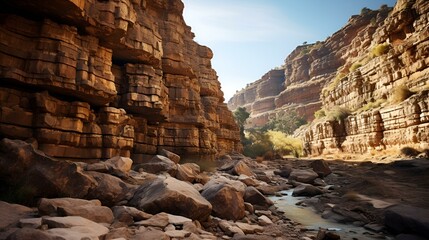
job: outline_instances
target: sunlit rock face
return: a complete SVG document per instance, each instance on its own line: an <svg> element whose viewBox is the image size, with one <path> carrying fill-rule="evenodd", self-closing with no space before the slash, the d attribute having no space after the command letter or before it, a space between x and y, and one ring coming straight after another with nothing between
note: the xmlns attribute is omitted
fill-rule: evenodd
<svg viewBox="0 0 429 240"><path fill-rule="evenodd" d="M314 112L322 108L328 110L338 106L350 110L352 115L341 121L330 121L319 119L315 121L299 134L303 137L307 152L314 155L340 151L358 153L409 146L421 149L428 147L427 91L429 82L429 19L429 2L420 0L413 1L398 1L393 9L383 7L375 11L367 11L357 16L352 16L344 27L322 42L298 47L286 58L284 66L284 81L280 84L285 88L274 97L274 109L267 99L245 97L257 91L263 80L255 82L239 92L229 101L228 106L233 110L240 106L245 106L251 113L251 125L260 126L266 123L272 115L293 108L308 120L312 120ZM392 101L397 88L410 89L414 95L399 101Z"/></svg>
<svg viewBox="0 0 429 240"><path fill-rule="evenodd" d="M37 140L39 148L54 157L78 160L108 158L118 155L142 158L148 154L155 154L160 147L185 155L214 155L240 150L238 128L224 101L216 73L210 65L213 54L209 48L197 44L193 39L194 35L184 21L182 15L184 6L180 0L126 0L116 1L82 0L37 1L20 0L0 2L2 10L0 25L0 81L0 137Z"/></svg>

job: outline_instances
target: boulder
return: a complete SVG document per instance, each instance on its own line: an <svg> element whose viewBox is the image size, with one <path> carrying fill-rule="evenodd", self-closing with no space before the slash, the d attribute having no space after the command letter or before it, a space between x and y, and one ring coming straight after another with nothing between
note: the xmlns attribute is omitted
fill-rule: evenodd
<svg viewBox="0 0 429 240"><path fill-rule="evenodd" d="M214 175L204 186L203 191L206 187L207 188L212 185L223 184L227 184L237 190L243 196L245 191L246 185L240 181L238 181L226 178L227 177L216 175Z"/></svg>
<svg viewBox="0 0 429 240"><path fill-rule="evenodd" d="M4 231L9 228L17 226L19 220L23 218L30 217L34 211L32 209L25 206L20 205L16 204L11 204L6 202L0 201L0 211L1 215L0 220L0 232Z"/></svg>
<svg viewBox="0 0 429 240"><path fill-rule="evenodd" d="M19 220L19 227L24 228L34 228L32 229L40 228L42 224L42 218L38 217L40 218L24 218Z"/></svg>
<svg viewBox="0 0 429 240"><path fill-rule="evenodd" d="M242 182L248 186L254 186L254 187L259 185L259 182L255 179L252 177L248 177L250 176L244 175L243 174L239 176L238 180Z"/></svg>
<svg viewBox="0 0 429 240"><path fill-rule="evenodd" d="M136 231L135 237L134 235L131 239L132 240L150 239L165 240L170 240L170 238L167 234L162 231L158 229L152 228L143 228Z"/></svg>
<svg viewBox="0 0 429 240"><path fill-rule="evenodd" d="M423 237L429 238L429 210L406 205L397 205L387 209L385 213L385 223L386 227L390 229L394 233L398 234L403 233L410 233L419 235Z"/></svg>
<svg viewBox="0 0 429 240"><path fill-rule="evenodd" d="M242 219L245 215L245 208L244 204L243 195L233 187L231 185L224 183L214 183L210 184L206 184L201 194L201 195L211 203L213 207L213 215L223 219L233 220L237 220Z"/></svg>
<svg viewBox="0 0 429 240"><path fill-rule="evenodd" d="M186 163L184 164L179 164L177 165L177 169L176 178L182 181L185 181L193 183L195 180L199 178L200 168L197 164L193 163Z"/></svg>
<svg viewBox="0 0 429 240"><path fill-rule="evenodd" d="M97 239L101 236L109 232L108 228L102 225L89 220L79 216L68 216L64 217L43 217L42 223L47 225L49 228L47 231L49 234L59 238L74 240L74 239L79 240L85 238L93 239Z"/></svg>
<svg viewBox="0 0 429 240"><path fill-rule="evenodd" d="M314 186L309 184L301 184L295 188L292 194L292 196L306 196L310 197L323 194L323 191L317 187Z"/></svg>
<svg viewBox="0 0 429 240"><path fill-rule="evenodd" d="M130 158L126 157L116 156L114 157L109 159L104 162L109 165L114 169L126 173L128 173L131 169L133 162Z"/></svg>
<svg viewBox="0 0 429 240"><path fill-rule="evenodd" d="M44 215L75 216L80 216L98 223L109 223L113 222L113 214L111 209L107 207L101 205L100 200L92 200L92 201L77 199L70 198L56 199L51 199L41 198L38 208L40 213Z"/></svg>
<svg viewBox="0 0 429 240"><path fill-rule="evenodd" d="M113 206L117 205L122 202L129 200L133 195L137 187L124 182L120 178L110 175L97 172L87 172L87 175L92 177L97 184L89 189L86 198L93 199L99 199L103 205L108 206Z"/></svg>
<svg viewBox="0 0 429 240"><path fill-rule="evenodd" d="M137 221L145 220L151 218L153 215L144 212L137 209L133 207L125 206L114 206L112 209L114 215L115 221L117 221L125 223L128 225L132 224Z"/></svg>
<svg viewBox="0 0 429 240"><path fill-rule="evenodd" d="M278 175L284 178L288 178L293 170L292 167L293 166L288 165L284 165L280 167L280 169L274 171L274 174L277 175Z"/></svg>
<svg viewBox="0 0 429 240"><path fill-rule="evenodd" d="M258 223L263 226L265 226L273 224L272 220L266 216L264 215L260 216L258 218Z"/></svg>
<svg viewBox="0 0 429 240"><path fill-rule="evenodd" d="M233 236L237 234L242 235L244 235L244 233L239 227L232 225L233 224L225 220L221 220L218 224L219 227L225 234L229 236Z"/></svg>
<svg viewBox="0 0 429 240"><path fill-rule="evenodd" d="M250 187L252 186L246 188L244 196L244 201L253 204L251 205L255 205L268 208L269 206L273 205L273 202L269 199L266 197L254 187Z"/></svg>
<svg viewBox="0 0 429 240"><path fill-rule="evenodd" d="M177 164L180 162L181 157L178 155L172 152L165 149L161 149L158 154L168 158L172 161Z"/></svg>
<svg viewBox="0 0 429 240"><path fill-rule="evenodd" d="M318 174L312 170L300 170L294 169L291 173L289 177L289 180L294 180L303 183L307 183L311 184L318 176Z"/></svg>
<svg viewBox="0 0 429 240"><path fill-rule="evenodd" d="M224 171L234 175L238 175L238 176L242 174L249 176L253 176L255 175L253 172L247 165L243 160L237 160L235 161L227 162L218 169L220 171Z"/></svg>
<svg viewBox="0 0 429 240"><path fill-rule="evenodd" d="M66 196L78 198L85 198L89 190L98 184L94 179L87 175L78 164L71 162L62 160L60 161L47 156L43 153L34 149L32 145L20 140L12 140L5 138L0 141L0 175L6 180L6 184L14 186L20 186L31 191L26 191L26 200L30 202L33 198L42 197L53 197ZM21 176L27 176L24 178Z"/></svg>
<svg viewBox="0 0 429 240"><path fill-rule="evenodd" d="M313 171L317 173L319 177L323 178L327 176L332 173L332 172L327 162L323 160L315 160L309 165L312 167Z"/></svg>
<svg viewBox="0 0 429 240"><path fill-rule="evenodd" d="M165 173L165 172L171 175L171 176L175 176L177 170L177 166L175 162L164 156L158 155L156 155L148 161L144 162L145 163L138 164L133 168L136 170L143 169L143 171L150 173L156 174Z"/></svg>
<svg viewBox="0 0 429 240"><path fill-rule="evenodd" d="M192 185L189 184L171 177L160 177L148 181L141 185L129 203L133 206L139 209L144 209L146 212L153 213L165 212L190 218L194 220L198 220L205 221L210 214L213 206L195 190Z"/></svg>

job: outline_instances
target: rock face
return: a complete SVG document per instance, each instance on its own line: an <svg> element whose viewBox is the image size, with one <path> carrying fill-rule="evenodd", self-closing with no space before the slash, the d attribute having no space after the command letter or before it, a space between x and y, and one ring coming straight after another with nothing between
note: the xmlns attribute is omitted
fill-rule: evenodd
<svg viewBox="0 0 429 240"><path fill-rule="evenodd" d="M210 49L193 41L194 35L184 21L182 15L184 6L180 0L140 1L129 0L119 1L100 1L88 0L80 1L62 0L53 2L45 0L36 2L25 0L0 3L2 9L0 31L1 38L0 61L0 79L3 83L0 89L0 136L21 139L35 138L40 149L51 157L79 160L107 159L117 155L138 159L147 154L156 154L159 149L167 149L184 156L202 154L213 155L240 150L238 130L231 113L226 107L216 73L211 67L210 59L213 55Z"/></svg>
<svg viewBox="0 0 429 240"><path fill-rule="evenodd" d="M265 111L258 111L258 103L266 99L256 97L265 80L257 81L235 95L228 103L231 110L244 105L251 113L250 126L259 126L267 122L269 117L294 107L298 113L311 120L315 111L322 108L325 112L336 107L341 107L351 112L350 116L340 120L329 118L318 119L300 133L305 143L305 149L308 154L315 155L340 151L356 153L408 146L420 149L428 148L428 100L429 58L428 51L429 41L428 23L429 2L420 0L407 1L399 0L393 9L383 6L378 10L363 11L360 15L352 16L346 26L322 42L300 46L286 58L284 67L285 77L283 82L284 90L275 96L275 106ZM255 98L241 96L255 96Z"/></svg>

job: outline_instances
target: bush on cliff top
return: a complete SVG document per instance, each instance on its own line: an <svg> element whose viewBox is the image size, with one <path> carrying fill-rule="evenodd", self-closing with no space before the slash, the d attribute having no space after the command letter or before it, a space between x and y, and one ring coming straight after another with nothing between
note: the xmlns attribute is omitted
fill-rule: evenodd
<svg viewBox="0 0 429 240"><path fill-rule="evenodd" d="M414 92L410 91L408 87L404 85L400 85L400 86L395 87L391 96L390 99L389 98L391 104L396 104L401 102L405 100L414 94Z"/></svg>
<svg viewBox="0 0 429 240"><path fill-rule="evenodd" d="M326 120L331 121L341 121L348 117L351 113L352 112L348 109L344 107L340 107L336 106L326 112Z"/></svg>

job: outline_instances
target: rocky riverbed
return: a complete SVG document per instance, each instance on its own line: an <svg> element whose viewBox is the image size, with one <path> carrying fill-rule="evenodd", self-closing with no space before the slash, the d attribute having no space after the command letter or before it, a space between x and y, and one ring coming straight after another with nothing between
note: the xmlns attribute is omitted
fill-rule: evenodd
<svg viewBox="0 0 429 240"><path fill-rule="evenodd" d="M428 237L428 219L429 181L427 177L429 169L429 161L423 158L386 164L356 163L337 161L280 159L262 162L257 162L238 154L224 156L216 162L218 169L213 172L201 171L200 166L193 163L182 163L180 156L165 150L143 162L135 163L129 158L115 157L103 162L86 163L52 159L36 149L36 145L17 140L2 139L0 146L1 198L0 239L221 239L392 239L396 234L396 239L424 239ZM312 209L323 218L356 227L362 227L362 233L338 232L334 229L322 230L312 228L295 220L282 209L281 205L270 199L280 199L286 189L294 196L301 197L297 204L304 208Z"/></svg>

